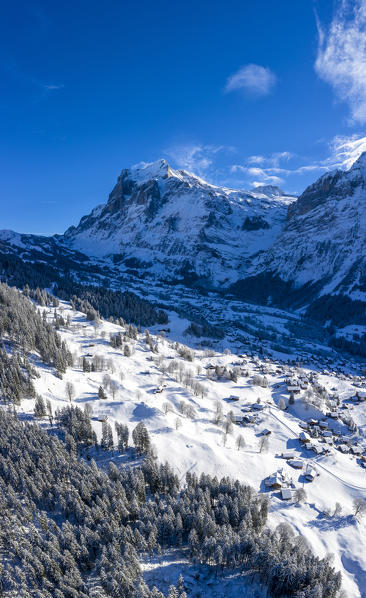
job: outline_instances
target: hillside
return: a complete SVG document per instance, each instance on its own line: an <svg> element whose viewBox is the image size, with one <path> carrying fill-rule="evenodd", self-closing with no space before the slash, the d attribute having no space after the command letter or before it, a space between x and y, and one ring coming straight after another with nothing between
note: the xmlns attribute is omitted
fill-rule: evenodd
<svg viewBox="0 0 366 598"><path fill-rule="evenodd" d="M346 364L338 374L313 366L297 366L248 354L240 356L184 346L179 332L185 325L173 313L169 314L169 334L159 332L159 327L152 328L149 334L103 320L87 321L84 314L73 309L63 301L58 307L50 305L39 308L49 322L55 322L54 313L58 312L58 331L74 356L74 363L61 378L34 355L31 360L41 377L34 379L35 390L50 404L52 412L69 405L92 408L91 424L99 440L102 436L104 418L112 426L113 442L117 444L115 423L126 425L131 433L138 423L144 421L159 460L168 460L182 484L186 475L203 472L217 477L228 476L252 487L270 499L269 524L272 528L280 523L289 522L307 541L314 552L321 558L333 552L335 569L342 572L343 586L349 598L359 598L366 589L364 584L366 565L362 555L366 528L364 519L354 517L354 499L366 498L366 484L362 460L353 447L365 453L366 402L354 401L355 392L365 392L365 378L350 371ZM146 578L166 588L168 560L162 564L146 563ZM280 470L283 479L282 486L290 490L290 501L282 501L280 491L267 488L265 479ZM33 418L35 398L24 399L17 409L20 416ZM325 423L316 436L307 423L312 418ZM311 483L303 477L310 463L319 473ZM281 453L289 453L302 464L300 470L293 467L289 458L280 458ZM300 388L292 405L289 399L288 385ZM117 457L116 453L101 453L101 464ZM299 439L305 428L311 446L307 447ZM266 441L262 433L265 429L271 432ZM104 389L105 398L100 398L99 387ZM66 383L72 384L70 394ZM42 426L48 427L46 417ZM232 394L238 400L229 400Z"/></svg>

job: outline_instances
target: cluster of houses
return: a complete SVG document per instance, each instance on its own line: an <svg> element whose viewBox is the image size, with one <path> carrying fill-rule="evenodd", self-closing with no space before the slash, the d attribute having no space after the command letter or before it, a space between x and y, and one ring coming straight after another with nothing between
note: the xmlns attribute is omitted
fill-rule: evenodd
<svg viewBox="0 0 366 598"><path fill-rule="evenodd" d="M350 436L342 435L340 431L335 428L330 429L328 423L325 419L320 421L312 418L305 422L299 423L302 430L299 435L299 440L306 450L312 450L316 455L330 453L330 447L333 446L342 453L350 453L360 457L361 462L366 468L366 456L364 460L365 449L358 444L353 442ZM315 439L319 440L322 444L313 441Z"/></svg>
<svg viewBox="0 0 366 598"><path fill-rule="evenodd" d="M280 490L282 500L292 500L292 492L295 487L292 479L283 467L264 479L264 486L269 490ZM296 459L293 453L282 453L282 457L286 459L288 464L297 469L302 471L305 480L312 482L319 474L317 468L311 463L304 465L303 461L299 459Z"/></svg>

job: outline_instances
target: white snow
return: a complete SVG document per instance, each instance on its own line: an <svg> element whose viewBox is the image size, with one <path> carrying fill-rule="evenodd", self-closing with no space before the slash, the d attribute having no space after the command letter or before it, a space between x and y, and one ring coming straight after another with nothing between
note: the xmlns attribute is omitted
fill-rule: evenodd
<svg viewBox="0 0 366 598"><path fill-rule="evenodd" d="M283 501L278 491L271 492L270 526L274 526L283 521L289 522L309 543L314 551L322 558L329 552L334 554L334 566L342 572L344 588L348 598L359 598L366 589L366 520L356 521L352 514L352 498L366 496L366 472L356 456L342 453L331 445L329 455L316 456L314 452L306 450L299 442L300 424L311 418L319 419L323 414L313 407L307 409L297 396L294 405L282 412L277 405L281 397L287 401L286 380L301 375L296 367L284 366L280 372L277 364L246 356L247 377L240 376L237 383L224 379L217 381L207 379L205 366L209 364L225 366L240 361L237 355L210 354L197 350L194 363L180 359L170 339L157 336L159 355L153 355L145 345L143 334L138 336L132 357L125 357L122 351L113 349L109 343L109 335L122 329L118 326L105 321L94 327L81 313L73 312L68 304L63 301L61 310L72 317L72 328L60 330L62 336L76 356L99 354L109 360L109 376L118 383L115 397L107 390L108 400L98 400L97 392L107 371L84 373L76 363L60 380L52 370L38 362L40 378L35 380L36 390L52 403L53 409L68 405L64 386L68 380L74 384L76 392L73 403L81 407L89 402L93 408L93 425L98 435L102 432L98 416L107 415L112 427L115 421L126 423L131 431L139 421L144 420L161 461L168 460L184 483L186 471L204 472L219 476L230 476L265 492L264 479L283 467L287 478L291 479L295 488L305 488L307 494L306 503L298 505L291 501ZM216 400L221 401L224 414L244 415L243 409L251 407L259 398L263 408L257 415L257 423L243 427L234 424L234 433L228 436L225 446L223 429L213 423ZM356 393L352 378L318 372L318 381L330 393L335 391L344 402ZM196 396L172 375L166 374L166 367L174 359L207 389L207 397ZM311 482L306 482L302 471L294 469L280 455L289 451L306 466L310 464L316 467L320 475ZM365 451L366 402L353 406L352 416L359 428L359 443ZM252 385L251 378L266 367L267 388ZM197 412L192 419L180 413L179 404L183 400ZM263 428L271 431L268 450L259 451ZM335 517L323 517L324 510L334 511L337 501L343 506L343 513ZM22 402L21 410L32 414L34 406L33 399ZM240 433L245 438L245 447L237 450L235 440ZM224 399L232 395L239 396L239 401L233 403ZM153 578L154 563L150 562L145 565ZM163 381L166 385L160 394L153 394ZM337 422L346 436L351 434L344 425ZM171 403L171 410L164 414L165 402ZM49 319L53 317L53 308L40 308L47 310ZM310 375L311 370L304 368L302 376ZM187 323L181 322L181 331ZM174 320L168 326L174 327Z"/></svg>

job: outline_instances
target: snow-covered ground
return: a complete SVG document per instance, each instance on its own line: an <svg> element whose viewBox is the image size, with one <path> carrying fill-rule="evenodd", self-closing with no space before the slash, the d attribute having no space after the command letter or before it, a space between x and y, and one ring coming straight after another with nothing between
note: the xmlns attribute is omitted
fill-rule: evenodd
<svg viewBox="0 0 366 598"><path fill-rule="evenodd" d="M366 470L356 456L342 453L331 445L329 454L318 456L300 444L298 437L302 429L299 424L310 418L319 419L321 414L315 407L305 407L300 394L285 412L279 408L280 399L288 400L286 380L309 376L316 371L253 358L195 349L195 357L192 363L179 357L173 339L175 333L180 340L189 321L178 318L170 322L170 339L157 335L158 353L152 353L146 343L144 334L139 334L136 341L127 340L133 353L127 358L122 350L113 348L109 341L110 335L124 330L119 326L103 320L97 325L87 322L83 314L72 310L64 301L56 311L72 318L71 328L59 331L75 356L75 364L60 380L52 370L37 361L40 377L35 380L36 391L51 402L53 410L69 404L65 387L70 381L76 390L72 403L82 408L87 402L93 407L93 425L100 438L102 425L98 418L107 415L109 423L120 422L129 425L130 433L139 421L145 421L160 461L169 461L183 482L188 471L236 478L262 492L268 492L263 480L282 467L295 488L305 488L307 497L303 504L281 500L280 491L269 492L271 499L269 523L272 527L286 520L308 541L315 553L322 557L329 553L334 554L334 566L342 572L344 588L348 598L359 598L366 590L366 519L357 521L353 516L353 498L366 496ZM320 384L331 394L338 394L342 404L346 404L359 431L358 444L366 451L366 402L357 404L347 400L365 386L365 381L351 376L317 372ZM256 423L243 426L233 425L234 430L225 437L222 427L213 423L218 400L225 416L232 410L234 416L243 416L246 408L251 408L250 415L258 411ZM308 483L300 470L294 469L280 454L288 450L305 463L315 463L320 475ZM236 383L225 378L213 381L207 377L207 365L231 368L238 363L248 375L240 375ZM105 371L84 373L77 359L85 355L90 361L95 354L105 358ZM114 397L108 388L106 400L98 400L98 387L106 383L106 373L115 383ZM189 371L192 379L200 383L206 392L196 397L183 380ZM252 377L265 372L268 385L265 389L253 384ZM271 431L268 448L260 451L262 432L265 428ZM19 410L33 414L34 400L25 400ZM334 511L336 503L342 504L342 512L334 516L324 516L324 511ZM181 412L181 400L195 410L190 416ZM351 436L351 431L339 420L336 424L343 435ZM146 564L147 575L154 579L154 564ZM174 361L180 363L176 371L168 374L169 366ZM246 445L238 449L236 440L241 433ZM48 319L53 319L54 309L47 307ZM239 401L229 401L230 394L238 396ZM252 408L259 400L261 409Z"/></svg>

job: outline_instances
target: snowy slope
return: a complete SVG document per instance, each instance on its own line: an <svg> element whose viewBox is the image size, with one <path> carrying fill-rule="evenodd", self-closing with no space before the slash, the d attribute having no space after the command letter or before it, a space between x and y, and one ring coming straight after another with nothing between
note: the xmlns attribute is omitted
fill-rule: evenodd
<svg viewBox="0 0 366 598"><path fill-rule="evenodd" d="M163 278L180 278L189 275L217 284L234 280L245 273L248 260L255 254L270 247L281 231L286 220L287 208L294 200L276 187L268 186L251 191L239 191L214 186L183 170L173 170L164 159L153 163L140 165L127 170L123 170L106 204L99 206L81 220L78 226L69 228L61 240L66 246L74 248L88 255L100 257L118 253L123 263L138 265Z"/></svg>
<svg viewBox="0 0 366 598"><path fill-rule="evenodd" d="M73 403L82 407L89 402L93 409L93 425L100 437L101 427L98 416L107 415L111 424L117 421L126 423L131 431L139 421L144 420L161 461L168 460L183 481L187 471L205 472L222 476L227 475L250 484L257 490L265 491L263 479L282 467L296 488L306 488L307 498L303 505L281 501L278 492L271 492L270 524L274 526L283 520L291 523L307 540L315 552L323 557L329 552L334 554L334 566L342 571L347 598L359 598L366 589L366 521L356 521L352 514L352 498L366 496L366 475L357 458L331 447L330 454L316 457L314 453L301 447L298 438L301 428L299 424L311 417L320 417L320 411L312 407L305 408L301 398L297 398L294 405L284 412L278 408L281 397L287 401L286 380L316 374L318 381L329 393L337 392L343 404L348 404L360 432L359 444L365 449L366 403L353 406L350 400L357 388L365 387L365 379L348 375L341 376L283 365L246 356L244 367L246 371L235 383L224 378L216 382L207 378L206 367L210 364L231 367L243 358L234 355L196 351L193 363L180 358L173 342L161 336L154 337L160 350L156 356L145 345L143 333L129 343L133 351L131 357L125 357L122 350L112 348L108 340L111 333L122 331L121 327L105 321L93 326L81 313L72 311L68 303L62 303L61 311L72 318L71 328L60 331L76 357L75 367L68 369L62 380L54 375L54 371L38 362L40 378L35 380L36 390L52 403L54 409L68 404L65 391L66 381L72 382L76 390ZM213 422L217 399L221 401L224 416L231 411L238 416L257 402L259 396L263 408L255 424L244 427L235 426L225 445L223 430ZM295 470L278 455L289 450L306 463L314 463L321 474L311 483L305 482L301 471ZM105 371L84 373L77 362L82 355L105 357ZM106 401L98 400L98 387L105 382L106 372L116 383L115 397L108 388ZM184 382L187 371L206 389L206 396L196 396ZM260 452L261 432L265 427L272 431L268 450ZM342 505L344 512L334 517L323 517L324 509L334 510L337 501ZM253 385L253 375L264 373L268 382L268 388ZM181 413L180 401L194 408L195 414L191 417ZM21 411L33 412L34 400L22 402ZM245 447L238 450L235 441L240 433L245 438ZM177 371L169 373L168 369L173 360L180 364ZM233 403L226 400L231 394L239 396L239 401ZM343 434L352 436L345 426L338 422ZM49 320L53 318L53 308L41 308L47 310ZM175 323L170 321L171 334L174 339ZM155 394L154 390L164 384L162 393ZM164 404L168 402L170 407L166 414Z"/></svg>

